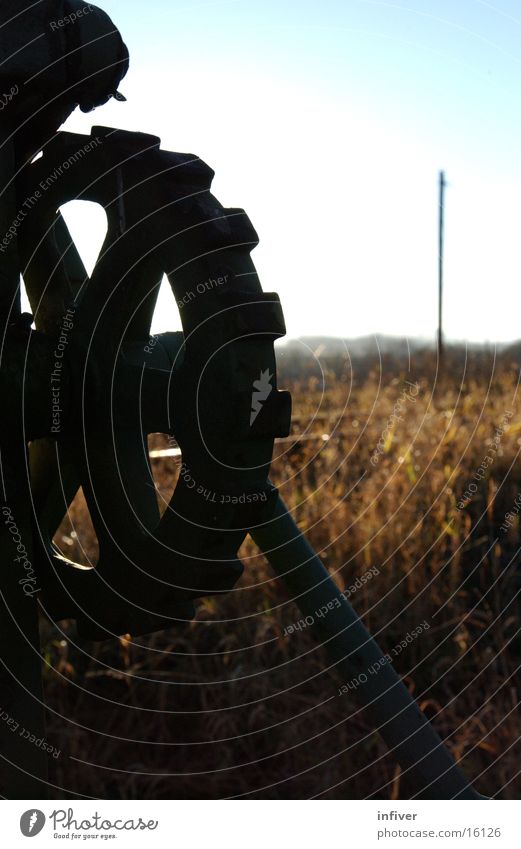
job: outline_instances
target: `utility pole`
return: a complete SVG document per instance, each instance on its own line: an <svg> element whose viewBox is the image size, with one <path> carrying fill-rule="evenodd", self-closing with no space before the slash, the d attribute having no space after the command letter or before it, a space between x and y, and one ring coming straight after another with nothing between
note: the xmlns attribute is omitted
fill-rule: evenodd
<svg viewBox="0 0 521 849"><path fill-rule="evenodd" d="M438 354L440 361L443 355L443 332L442 328L443 312L443 270L444 248L444 214L445 188L446 184L444 171L439 171L439 211L438 234Z"/></svg>

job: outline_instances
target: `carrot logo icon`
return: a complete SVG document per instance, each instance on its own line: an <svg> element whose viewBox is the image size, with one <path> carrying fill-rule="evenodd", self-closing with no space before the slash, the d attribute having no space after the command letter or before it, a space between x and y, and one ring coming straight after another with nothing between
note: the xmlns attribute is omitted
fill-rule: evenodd
<svg viewBox="0 0 521 849"><path fill-rule="evenodd" d="M257 380L253 381L253 388L251 404L250 425L251 427L261 410L264 403L273 389L271 382L273 375L269 373L269 368L264 371L261 371L260 378Z"/></svg>
<svg viewBox="0 0 521 849"><path fill-rule="evenodd" d="M43 829L46 818L42 811L37 809L31 809L22 814L20 821L20 829L23 835L27 837L32 837L37 835Z"/></svg>

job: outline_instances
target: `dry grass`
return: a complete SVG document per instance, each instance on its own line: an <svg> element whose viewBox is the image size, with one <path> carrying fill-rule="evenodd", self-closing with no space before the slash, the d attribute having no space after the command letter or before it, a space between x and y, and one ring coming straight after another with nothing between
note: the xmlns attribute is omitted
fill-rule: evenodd
<svg viewBox="0 0 521 849"><path fill-rule="evenodd" d="M519 799L520 716L518 675L521 577L518 522L505 534L499 528L521 489L521 414L517 366L482 355L467 363L454 352L440 378L430 357L417 355L410 368L398 362L350 365L337 361L325 365L325 392L315 368L299 374L281 357L281 385L292 389L295 404L294 443L277 444L272 476L302 527L343 589L374 565L380 573L354 595L353 604L386 652L426 618L432 625L396 659L396 666L481 793ZM299 619L299 613L249 541L242 549L248 565L239 590L221 599L201 601L196 620L181 637L174 631L93 646L79 641L67 624L63 632L42 622L47 660L48 739L63 752L51 765L57 797L76 794L101 798L217 798L240 795L261 798L303 798L321 794L323 798L407 797L412 790L350 696L337 697L338 682L322 671L327 661L309 629L284 637L284 628ZM82 502L77 501L61 531L61 545L71 557L95 556L96 546ZM407 381L420 385L415 400L407 400L374 465L369 461ZM167 495L175 477L176 461L169 458L153 462L159 488ZM463 510L457 504L472 481L478 488ZM498 444L493 438L507 411L514 412ZM481 481L472 477L487 455L494 457Z"/></svg>

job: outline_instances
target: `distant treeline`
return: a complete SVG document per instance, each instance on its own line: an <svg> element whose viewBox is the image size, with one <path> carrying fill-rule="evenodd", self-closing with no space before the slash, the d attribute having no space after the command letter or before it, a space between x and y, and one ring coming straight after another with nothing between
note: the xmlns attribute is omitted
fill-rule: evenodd
<svg viewBox="0 0 521 849"><path fill-rule="evenodd" d="M486 374L490 376L499 368L519 369L521 365L521 341L506 345L451 343L445 344L442 362L438 357L436 348L426 342L389 337L374 336L352 340L323 337L306 337L289 341L277 349L279 381L282 387L284 381L307 380L313 377L321 382L323 377L358 384L365 381L370 376L386 380L390 377L410 373L436 381L436 376L443 371L444 378L452 376L458 385L462 380Z"/></svg>

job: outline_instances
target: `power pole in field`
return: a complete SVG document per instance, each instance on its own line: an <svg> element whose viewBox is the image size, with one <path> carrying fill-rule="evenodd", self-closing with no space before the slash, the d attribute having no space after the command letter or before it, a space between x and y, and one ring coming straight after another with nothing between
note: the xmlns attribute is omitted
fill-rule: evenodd
<svg viewBox="0 0 521 849"><path fill-rule="evenodd" d="M442 328L443 312L443 281L444 237L444 216L445 188L446 184L444 171L439 171L439 210L438 233L438 355L441 360L443 353L443 332Z"/></svg>

